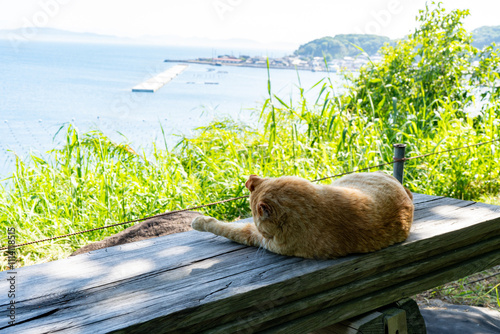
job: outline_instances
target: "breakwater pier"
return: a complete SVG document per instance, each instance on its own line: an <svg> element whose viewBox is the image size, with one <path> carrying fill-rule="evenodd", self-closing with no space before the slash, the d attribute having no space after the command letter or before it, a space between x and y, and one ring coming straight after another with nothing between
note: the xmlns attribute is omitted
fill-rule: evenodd
<svg viewBox="0 0 500 334"><path fill-rule="evenodd" d="M132 92L149 92L153 93L162 87L169 82L186 69L189 66L185 64L178 64L159 74L138 85L137 85L132 88Z"/></svg>

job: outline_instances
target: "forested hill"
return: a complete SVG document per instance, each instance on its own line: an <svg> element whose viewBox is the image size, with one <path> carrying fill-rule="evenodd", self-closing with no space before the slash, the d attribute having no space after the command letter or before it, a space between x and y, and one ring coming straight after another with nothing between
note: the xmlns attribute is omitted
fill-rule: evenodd
<svg viewBox="0 0 500 334"><path fill-rule="evenodd" d="M370 56L376 54L380 47L387 43L393 42L388 37L375 35L361 34L341 34L334 37L329 36L313 40L300 46L294 53L294 55L306 57L306 58L327 56L327 60L334 59L339 59L348 56L356 56L360 54L360 50L352 45L360 46ZM473 46L480 48L489 45L494 42L500 46L500 26L483 26L472 31L473 41Z"/></svg>
<svg viewBox="0 0 500 334"><path fill-rule="evenodd" d="M489 45L493 42L497 43L497 48L500 44L500 26L483 26L472 31L473 39L473 46L478 48L482 48L485 46Z"/></svg>
<svg viewBox="0 0 500 334"><path fill-rule="evenodd" d="M329 59L342 58L346 56L355 56L359 54L360 50L352 45L353 44L360 47L370 55L377 53L381 46L391 41L388 37L382 36L362 34L341 34L334 37L329 36L314 40L305 44L300 46L294 53L295 55L307 57L323 57L324 54Z"/></svg>

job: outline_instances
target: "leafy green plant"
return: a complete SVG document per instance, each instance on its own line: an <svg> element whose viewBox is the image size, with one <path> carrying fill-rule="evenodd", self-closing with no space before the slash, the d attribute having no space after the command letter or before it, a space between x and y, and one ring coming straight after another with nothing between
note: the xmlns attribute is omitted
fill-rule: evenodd
<svg viewBox="0 0 500 334"><path fill-rule="evenodd" d="M400 40L393 46L382 47L380 51L384 58L382 62L369 64L361 69L358 76L351 78L352 84L348 93L343 100L349 109L361 108L367 112L377 110L376 117L389 119L393 109L392 98L397 98L398 108L404 113L416 110L418 118L431 124L435 113L440 111L444 105L452 103L458 117L463 117L465 109L474 103L477 93L472 88L481 88L481 99L488 97L490 102L498 93L498 84L500 64L498 53L491 45L480 51L472 45L472 37L463 27L463 19L470 14L468 10L456 10L448 12L438 4L432 4L419 12L417 19L421 26L411 35Z"/></svg>

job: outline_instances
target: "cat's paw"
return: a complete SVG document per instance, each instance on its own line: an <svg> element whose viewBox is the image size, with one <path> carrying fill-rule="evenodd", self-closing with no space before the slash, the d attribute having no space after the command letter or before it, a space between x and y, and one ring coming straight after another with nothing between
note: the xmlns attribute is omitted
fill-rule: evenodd
<svg viewBox="0 0 500 334"><path fill-rule="evenodd" d="M216 219L212 217L202 216L198 216L192 221L191 225L194 230L201 231L208 231L208 228L210 224L217 221Z"/></svg>

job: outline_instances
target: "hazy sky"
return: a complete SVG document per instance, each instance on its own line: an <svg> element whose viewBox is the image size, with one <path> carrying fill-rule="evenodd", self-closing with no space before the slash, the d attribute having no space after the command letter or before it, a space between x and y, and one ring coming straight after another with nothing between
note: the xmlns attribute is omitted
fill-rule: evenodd
<svg viewBox="0 0 500 334"><path fill-rule="evenodd" d="M425 0L408 1L398 0L356 0L345 1L310 0L306 1L280 0L131 0L0 0L0 29L11 29L30 26L58 28L78 32L88 32L135 37L143 35L175 35L183 37L197 37L217 39L229 39L236 38L249 39L265 43L275 42L301 44L319 37L344 33L372 33L397 38L402 37L414 29L417 10L425 7ZM471 10L471 15L466 22L466 29L473 29L483 25L500 25L500 0L443 1L445 9L459 8Z"/></svg>

